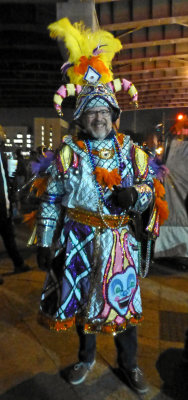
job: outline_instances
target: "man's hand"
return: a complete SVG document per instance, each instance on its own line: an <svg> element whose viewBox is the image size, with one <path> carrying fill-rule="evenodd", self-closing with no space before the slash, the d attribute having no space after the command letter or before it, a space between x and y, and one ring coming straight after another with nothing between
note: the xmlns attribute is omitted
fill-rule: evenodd
<svg viewBox="0 0 188 400"><path fill-rule="evenodd" d="M138 195L136 189L133 187L122 188L117 186L113 186L114 191L113 191L112 195L112 199L115 205L120 207L125 210L128 210L130 206L134 206L138 197Z"/></svg>
<svg viewBox="0 0 188 400"><path fill-rule="evenodd" d="M40 269L44 271L48 271L50 269L51 261L51 251L49 247L40 247L40 245L37 249L37 260L39 269Z"/></svg>

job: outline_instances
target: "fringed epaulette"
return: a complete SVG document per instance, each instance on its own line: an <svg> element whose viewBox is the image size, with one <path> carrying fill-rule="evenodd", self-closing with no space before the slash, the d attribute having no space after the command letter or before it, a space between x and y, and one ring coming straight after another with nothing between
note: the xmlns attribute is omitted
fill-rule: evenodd
<svg viewBox="0 0 188 400"><path fill-rule="evenodd" d="M159 235L160 226L164 224L165 220L167 220L169 213L168 204L165 198L165 189L163 185L159 180L159 176L165 176L166 171L165 167L160 166L156 171L153 167L155 165L151 163L149 157L142 149L135 145L133 145L131 150L131 154L136 178L146 179L149 169L150 165L156 174L156 178L153 179L154 191L154 205L150 216L148 225L146 231L150 233L154 237L158 237Z"/></svg>
<svg viewBox="0 0 188 400"><path fill-rule="evenodd" d="M46 190L47 185L49 176L45 175L47 176L41 177L36 177L36 178L33 182L30 188L30 192L36 191L35 192L35 196L36 198L40 198ZM23 223L26 223L31 230L33 230L35 226L36 222L37 214L37 210L34 210L29 213L23 215ZM32 245L34 242L33 240ZM31 240L28 241L31 242Z"/></svg>
<svg viewBox="0 0 188 400"><path fill-rule="evenodd" d="M131 156L134 168L136 178L140 178L144 179L147 177L149 169L148 165L148 161L149 157L148 156L142 149L135 145L133 145L131 151Z"/></svg>
<svg viewBox="0 0 188 400"><path fill-rule="evenodd" d="M73 153L74 153L71 147L65 143L63 143L63 146L61 150L59 151L58 164L59 169L61 168L60 165L61 162L62 169L63 170L59 172L63 172L66 173L66 172L69 168L70 167L74 157Z"/></svg>
<svg viewBox="0 0 188 400"><path fill-rule="evenodd" d="M165 199L165 189L163 185L159 180L154 178L153 183L154 183L155 195L155 199L153 208L146 231L153 235L155 238L159 236L160 226L164 224L164 223L168 218L169 214L169 210L167 201Z"/></svg>
<svg viewBox="0 0 188 400"><path fill-rule="evenodd" d="M32 162L32 171L35 175L32 179L32 183L30 187L30 193L33 192L35 196L35 198L40 198L46 190L49 176L47 173L45 176L45 173L48 168L53 161L55 157L53 152L49 151L39 157L38 161L34 162ZM25 223L30 227L28 228L33 229L35 230L36 219L37 215L37 210L32 210L30 213L24 214L23 219L23 223ZM34 241L32 241L33 245Z"/></svg>

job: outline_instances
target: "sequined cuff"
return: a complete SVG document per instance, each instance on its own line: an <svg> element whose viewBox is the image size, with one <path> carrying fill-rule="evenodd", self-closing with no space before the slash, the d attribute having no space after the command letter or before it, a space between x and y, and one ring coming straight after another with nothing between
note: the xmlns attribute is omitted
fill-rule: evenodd
<svg viewBox="0 0 188 400"><path fill-rule="evenodd" d="M37 226L37 246L46 247L47 247L51 246L54 234L56 227L56 221L52 220L39 220Z"/></svg>
<svg viewBox="0 0 188 400"><path fill-rule="evenodd" d="M134 185L135 190L136 189L138 194L138 198L134 206L133 210L141 212L141 213L145 211L149 205L153 197L153 192L151 188L146 184L142 184L144 185Z"/></svg>

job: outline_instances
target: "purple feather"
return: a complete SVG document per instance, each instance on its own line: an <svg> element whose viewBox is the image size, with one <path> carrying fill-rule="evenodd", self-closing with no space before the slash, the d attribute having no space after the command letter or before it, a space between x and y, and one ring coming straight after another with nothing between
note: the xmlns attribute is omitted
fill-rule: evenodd
<svg viewBox="0 0 188 400"><path fill-rule="evenodd" d="M62 74L66 74L67 70L72 66L75 64L68 62L67 62L63 64L60 69Z"/></svg>
<svg viewBox="0 0 188 400"><path fill-rule="evenodd" d="M160 161L156 158L150 158L149 162L149 166L152 168L156 175L157 179L162 180L169 174L169 170L165 165L160 163Z"/></svg>
<svg viewBox="0 0 188 400"><path fill-rule="evenodd" d="M53 152L51 151L46 151L44 156L41 155L38 160L38 162L32 162L31 165L32 173L36 175L38 175L38 174L46 171L46 170L54 159L55 157Z"/></svg>
<svg viewBox="0 0 188 400"><path fill-rule="evenodd" d="M104 52L105 51L101 49L100 51L100 48L105 46L107 45L98 45L93 51L93 55L96 56Z"/></svg>

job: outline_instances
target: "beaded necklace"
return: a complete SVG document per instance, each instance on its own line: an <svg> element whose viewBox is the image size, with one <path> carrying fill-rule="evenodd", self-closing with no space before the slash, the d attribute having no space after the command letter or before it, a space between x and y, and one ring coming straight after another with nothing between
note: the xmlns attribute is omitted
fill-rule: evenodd
<svg viewBox="0 0 188 400"><path fill-rule="evenodd" d="M122 176L124 165L124 164L122 160L122 152L121 147L116 137L117 136L113 136L113 145L115 152L116 155L117 153L118 163L118 167L121 178L122 180Z"/></svg>
<svg viewBox="0 0 188 400"><path fill-rule="evenodd" d="M90 139L88 139L84 141L86 146L86 150L88 155L90 164L91 166L92 172L94 172L96 167L94 159L94 155L92 153L91 144L89 140ZM101 185L99 183L95 178L95 183L97 191L98 197L99 195L99 200L107 206L106 200L104 196L104 192Z"/></svg>
<svg viewBox="0 0 188 400"><path fill-rule="evenodd" d="M105 200L104 192L102 187L97 180L98 179L95 179L96 191L98 195L98 206L101 218L108 229L114 230L107 223L104 218L103 211L103 206L104 204L107 208L111 208L111 205L107 203L106 198ZM116 155L117 153L118 166L119 172L121 177L122 177L123 165L121 154L121 152L119 144L114 135L112 139L113 141L113 145L115 152ZM88 138L87 140L85 140L86 151L88 155L90 164L91 166L92 172L95 172L96 164L95 166L94 156L92 153L91 144ZM116 229L120 228L122 226L126 216L126 213L123 213L123 217L120 223Z"/></svg>

